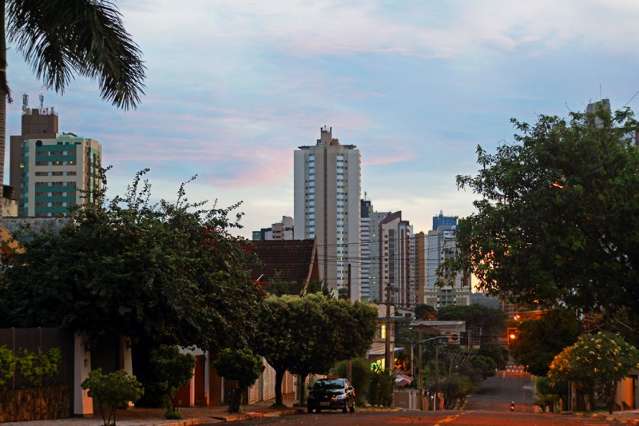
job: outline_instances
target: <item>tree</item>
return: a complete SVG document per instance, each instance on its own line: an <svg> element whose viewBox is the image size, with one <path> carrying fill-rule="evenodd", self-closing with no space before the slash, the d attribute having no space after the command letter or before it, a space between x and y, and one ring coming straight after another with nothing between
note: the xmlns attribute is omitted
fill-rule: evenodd
<svg viewBox="0 0 639 426"><path fill-rule="evenodd" d="M574 343L580 334L580 325L573 310L557 309L546 312L541 319L525 321L520 324L518 338L511 343L511 354L519 364L524 365L527 371L537 376L545 376L552 360L564 348Z"/></svg>
<svg viewBox="0 0 639 426"><path fill-rule="evenodd" d="M363 405L367 399L372 373L371 368L371 364L369 360L365 358L356 358L350 361L351 365L352 383L353 387L355 388L357 401L358 405ZM337 363L334 369L335 373L340 377L348 377L349 361L345 360Z"/></svg>
<svg viewBox="0 0 639 426"><path fill-rule="evenodd" d="M175 399L178 389L185 384L192 378L195 360L192 354L181 353L179 349L175 346L162 345L151 353L151 359L152 371L155 382L154 391L158 392L163 395L165 410L166 408L165 417L168 419L178 419L182 417L176 408L176 403Z"/></svg>
<svg viewBox="0 0 639 426"><path fill-rule="evenodd" d="M573 345L567 347L551 361L548 376L552 384L564 381L575 382L581 390L592 398L596 390L604 395L609 412L613 412L617 382L626 376L631 369L639 367L639 350L626 342L622 337L609 332L597 332L599 333L582 335Z"/></svg>
<svg viewBox="0 0 639 426"><path fill-rule="evenodd" d="M234 349L226 348L220 352L215 363L215 367L219 374L226 379L237 382L237 386L229 402L229 412L239 412L242 392L255 383L263 369L261 358L257 356L248 348Z"/></svg>
<svg viewBox="0 0 639 426"><path fill-rule="evenodd" d="M460 305L451 305L440 308L437 313L438 320L458 320L465 321L467 329L481 337L486 337L490 340L495 340L505 332L505 314L501 310L491 308L476 304L466 306Z"/></svg>
<svg viewBox="0 0 639 426"><path fill-rule="evenodd" d="M142 385L132 376L121 370L107 374L104 374L101 369L97 369L90 372L88 378L82 382L81 387L89 390L89 394L94 400L98 410L103 419L104 426L115 426L117 418L117 409L125 406L130 402L134 402L142 396L143 392Z"/></svg>
<svg viewBox="0 0 639 426"><path fill-rule="evenodd" d="M197 346L203 349L248 343L254 330L257 308L261 298L248 273L254 257L245 241L228 233L239 225L229 217L238 205L227 208L208 208L202 203L192 203L186 197L185 184L181 185L175 202L163 200L156 204L150 203L150 183L142 180L146 170L137 174L126 195L104 200L105 183L94 202L75 211L72 222L57 234L47 233L36 234L22 240L25 250L13 256L5 273L10 321L4 326L60 326L86 334L93 340L115 336L130 336L134 346L134 356L144 355L142 365L148 361L148 352L159 345Z"/></svg>
<svg viewBox="0 0 639 426"><path fill-rule="evenodd" d="M282 405L281 382L287 370L300 375L302 381L310 373L326 373L338 361L363 355L370 346L375 333L377 317L377 311L371 306L357 302L353 304L347 301L328 298L320 294L310 294L303 297L285 295L280 297L271 296L264 301L262 312L259 316L258 330L254 343L255 351L266 358L268 362L276 371L275 393L276 397L275 405Z"/></svg>
<svg viewBox="0 0 639 426"><path fill-rule="evenodd" d="M433 306L425 304L417 304L414 309L415 315L416 320L433 320L437 319L437 312Z"/></svg>
<svg viewBox="0 0 639 426"><path fill-rule="evenodd" d="M633 231L639 228L639 199L635 196L639 190L639 153L633 139L638 126L629 108L612 114L600 108L596 114L571 113L569 119L542 115L534 126L513 120L517 132L514 144L501 145L493 155L478 146L477 155L480 171L474 176L457 176L459 188L473 190L481 198L473 203L477 212L459 221L457 231L458 257L443 268L442 274L472 271L477 278L480 289L523 303L537 303L548 306L564 305L581 309L614 311L619 307L627 307L635 313L639 307L639 233Z"/></svg>
<svg viewBox="0 0 639 426"><path fill-rule="evenodd" d="M14 44L32 67L37 77L42 79L46 87L62 93L73 78L77 75L98 79L102 97L117 106L127 109L137 105L143 92L145 70L140 51L125 29L119 11L112 2L105 0L49 0L45 1L9 0L0 2L0 101L0 146L5 146L6 102L10 95L6 74L7 66L7 39Z"/></svg>

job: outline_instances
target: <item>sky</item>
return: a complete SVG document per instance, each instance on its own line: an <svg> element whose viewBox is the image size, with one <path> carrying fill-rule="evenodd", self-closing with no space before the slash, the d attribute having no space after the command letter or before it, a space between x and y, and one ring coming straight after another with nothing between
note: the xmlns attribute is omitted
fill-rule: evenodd
<svg viewBox="0 0 639 426"><path fill-rule="evenodd" d="M28 93L34 106L40 93L45 95L45 106L54 106L60 117L60 129L99 140L103 147L103 164L114 166L108 175L110 195L122 193L137 170L149 167L154 197L174 199L179 184L197 173L198 179L187 187L190 199L216 201L220 207L243 201L242 236L293 214L293 152L296 147L315 143L322 125L329 125L341 143L358 145L362 156L362 189L378 211L401 210L417 231L429 231L433 216L441 210L446 214L462 216L472 213L474 194L457 190L455 176L476 171L476 145L491 150L514 139L510 117L533 122L539 114L567 115L571 111L583 110L589 101L610 97L613 108L639 108L639 54L639 3L635 0L564 0L560 1L435 0L304 0L128 0L118 2L126 27L143 52L147 68L146 93L136 111L121 111L100 99L97 82L80 78L73 81L62 96L43 88L19 53L10 44L8 78L16 102L9 105L8 134L19 134L20 94Z"/></svg>

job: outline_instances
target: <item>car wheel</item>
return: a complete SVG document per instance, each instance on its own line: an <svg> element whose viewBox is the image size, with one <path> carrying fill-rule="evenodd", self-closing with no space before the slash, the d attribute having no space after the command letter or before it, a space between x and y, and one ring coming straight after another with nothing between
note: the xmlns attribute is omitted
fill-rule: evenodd
<svg viewBox="0 0 639 426"><path fill-rule="evenodd" d="M354 413L355 411L355 402L353 401L351 401L351 404L349 408L350 413Z"/></svg>
<svg viewBox="0 0 639 426"><path fill-rule="evenodd" d="M343 407L342 410L343 413L347 413L348 411L348 404L349 403L345 402Z"/></svg>
<svg viewBox="0 0 639 426"><path fill-rule="evenodd" d="M308 407L307 405L307 411L309 414L313 412L313 407L309 405Z"/></svg>

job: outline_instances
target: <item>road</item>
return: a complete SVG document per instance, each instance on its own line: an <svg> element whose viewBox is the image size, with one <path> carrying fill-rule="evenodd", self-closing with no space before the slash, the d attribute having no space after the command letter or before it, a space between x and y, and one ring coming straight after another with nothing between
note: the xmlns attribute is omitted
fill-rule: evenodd
<svg viewBox="0 0 639 426"><path fill-rule="evenodd" d="M467 426L589 426L613 424L601 419L583 418L566 415L540 414L533 412L533 396L530 378L518 376L499 376L487 379L474 395L469 396L468 403L463 411L426 412L406 411L387 413L360 412L353 414L343 414L339 412L331 412L311 415L305 414L258 420L234 424L239 425L260 425L293 426L306 425L321 426L325 425L346 426L416 425ZM510 402L515 401L515 412L510 412Z"/></svg>
<svg viewBox="0 0 639 426"><path fill-rule="evenodd" d="M469 397L466 409L475 410L509 411L511 402L515 401L515 411L532 412L534 399L530 376L497 376L489 378L482 383L478 391Z"/></svg>

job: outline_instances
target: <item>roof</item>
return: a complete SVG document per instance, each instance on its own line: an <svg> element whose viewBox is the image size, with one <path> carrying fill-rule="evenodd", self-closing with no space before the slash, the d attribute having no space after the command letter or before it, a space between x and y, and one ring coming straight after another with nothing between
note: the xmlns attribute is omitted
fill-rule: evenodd
<svg viewBox="0 0 639 426"><path fill-rule="evenodd" d="M260 279L260 281L267 281L278 273L281 280L307 284L311 277L316 264L316 259L315 244L314 240L264 240L260 241L252 241L256 254L262 263L252 271L253 279Z"/></svg>

